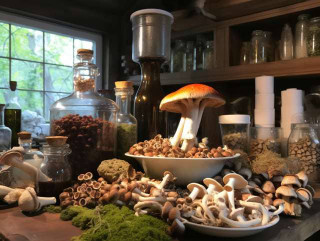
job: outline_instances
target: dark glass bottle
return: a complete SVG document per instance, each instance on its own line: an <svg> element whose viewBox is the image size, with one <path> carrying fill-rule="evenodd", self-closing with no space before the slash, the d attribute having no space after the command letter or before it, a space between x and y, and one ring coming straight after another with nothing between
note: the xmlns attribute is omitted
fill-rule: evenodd
<svg viewBox="0 0 320 241"><path fill-rule="evenodd" d="M17 82L13 81L10 81L10 87L7 104L5 108L5 118L4 116L5 122L5 126L9 127L11 129L12 133L12 137L11 146L17 146L19 145L18 140L18 135L17 135L21 130L21 108L19 103L18 102L18 98L15 91L17 86Z"/></svg>
<svg viewBox="0 0 320 241"><path fill-rule="evenodd" d="M142 74L142 78L140 86L136 94L135 99L134 110L134 114L138 122L138 141L142 141L147 140L154 138L157 134L161 134L164 138L167 133L167 117L165 112L159 110L159 106L161 101L164 96L161 86L160 79L160 67L163 61L162 59L140 59L139 63L140 63Z"/></svg>

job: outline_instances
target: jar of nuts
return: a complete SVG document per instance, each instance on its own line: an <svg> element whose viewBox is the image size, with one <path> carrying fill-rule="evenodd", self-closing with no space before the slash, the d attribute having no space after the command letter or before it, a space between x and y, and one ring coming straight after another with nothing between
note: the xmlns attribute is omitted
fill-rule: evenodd
<svg viewBox="0 0 320 241"><path fill-rule="evenodd" d="M268 127L251 127L250 130L250 139L249 152L250 156L256 156L262 153L264 150L268 150L281 155L281 146L282 132L282 128Z"/></svg>
<svg viewBox="0 0 320 241"><path fill-rule="evenodd" d="M309 124L301 123L303 124L296 124L294 125L288 140L288 156L291 157L298 158L300 162L301 169L305 171L309 178L311 182L320 182L320 147L319 140L313 125Z"/></svg>
<svg viewBox="0 0 320 241"><path fill-rule="evenodd" d="M79 49L77 57L81 61L74 66L74 88L75 92L70 95L55 102L50 108L51 136L68 136L67 142L71 148L72 152L69 158L72 171L72 175L75 180L80 173L91 172L97 175L97 168L102 160L110 159L115 156L117 135L117 127L116 123L117 117L118 107L115 102L99 95L95 90L95 83L98 75L99 75L97 66L93 62L93 50Z"/></svg>
<svg viewBox="0 0 320 241"><path fill-rule="evenodd" d="M219 121L223 145L225 145L229 148L233 150L240 150L246 152L247 152L248 148L249 131L250 123L250 116L248 115L222 115L220 116L219 117Z"/></svg>

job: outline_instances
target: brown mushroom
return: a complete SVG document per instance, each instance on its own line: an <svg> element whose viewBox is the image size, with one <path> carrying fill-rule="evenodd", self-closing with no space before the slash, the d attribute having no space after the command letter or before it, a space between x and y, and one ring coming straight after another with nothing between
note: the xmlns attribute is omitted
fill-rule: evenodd
<svg viewBox="0 0 320 241"><path fill-rule="evenodd" d="M271 181L267 181L263 184L262 189L263 191L267 193L275 193L275 188L272 182Z"/></svg>
<svg viewBox="0 0 320 241"><path fill-rule="evenodd" d="M285 185L289 186L288 185L299 187L301 187L301 184L297 176L295 175L288 175L284 176L284 177L281 183L281 186Z"/></svg>

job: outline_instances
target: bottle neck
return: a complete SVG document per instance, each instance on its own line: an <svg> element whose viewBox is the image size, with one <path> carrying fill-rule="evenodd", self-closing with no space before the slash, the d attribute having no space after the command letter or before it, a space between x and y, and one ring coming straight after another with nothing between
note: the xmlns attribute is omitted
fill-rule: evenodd
<svg viewBox="0 0 320 241"><path fill-rule="evenodd" d="M120 114L130 114L131 102L131 94L125 93L118 95L116 93L116 103L119 107L120 110L119 111Z"/></svg>
<svg viewBox="0 0 320 241"><path fill-rule="evenodd" d="M163 62L163 60L161 59L148 59L146 60L142 60L138 63L140 63L142 80L141 79L141 84L139 89L142 88L152 87L153 88L159 88L160 91L161 89L160 76L160 67Z"/></svg>
<svg viewBox="0 0 320 241"><path fill-rule="evenodd" d="M20 147L23 147L25 151L28 151L32 149L32 139L20 139L19 137L19 143Z"/></svg>
<svg viewBox="0 0 320 241"><path fill-rule="evenodd" d="M0 107L0 126L4 126L4 112L5 106L3 105L1 106Z"/></svg>

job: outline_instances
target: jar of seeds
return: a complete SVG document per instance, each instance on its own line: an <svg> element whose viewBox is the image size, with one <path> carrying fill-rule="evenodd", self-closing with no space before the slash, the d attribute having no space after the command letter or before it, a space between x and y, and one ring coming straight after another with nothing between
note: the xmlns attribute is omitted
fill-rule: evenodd
<svg viewBox="0 0 320 241"><path fill-rule="evenodd" d="M310 20L308 29L307 40L307 48L308 56L319 56L320 54L320 17L315 17Z"/></svg>
<svg viewBox="0 0 320 241"><path fill-rule="evenodd" d="M250 123L250 116L248 115L222 115L220 116L219 117L219 121L223 145L225 145L229 148L233 150L240 150L246 152L247 152L248 148L249 131Z"/></svg>
<svg viewBox="0 0 320 241"><path fill-rule="evenodd" d="M268 127L251 127L250 130L250 141L249 150L250 156L256 156L260 154L265 150L267 150L271 151L275 153L281 154L281 146L282 132L282 128Z"/></svg>
<svg viewBox="0 0 320 241"><path fill-rule="evenodd" d="M309 124L301 123L303 124L295 124L292 129L291 133L288 140L288 156L299 159L301 165L301 169L306 172L311 182L316 182L320 181L320 147L319 140L313 125Z"/></svg>

